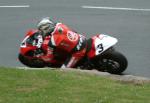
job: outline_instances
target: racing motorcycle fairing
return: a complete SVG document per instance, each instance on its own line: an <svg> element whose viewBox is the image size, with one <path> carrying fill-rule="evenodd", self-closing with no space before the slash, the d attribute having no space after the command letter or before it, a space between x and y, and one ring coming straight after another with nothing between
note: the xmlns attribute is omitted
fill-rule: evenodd
<svg viewBox="0 0 150 103"><path fill-rule="evenodd" d="M91 38L92 40L92 46L90 50L87 54L88 57L91 58L95 57L95 56L99 55L111 47L115 45L118 41L116 38L103 34L98 34L96 35Z"/></svg>
<svg viewBox="0 0 150 103"><path fill-rule="evenodd" d="M37 49L39 47L40 47L43 41L42 37L41 36L38 42L37 42L35 38L36 35L38 38L38 30L34 29L29 30L26 34L25 37L21 43L20 48L21 53L24 55L29 51L33 51Z"/></svg>

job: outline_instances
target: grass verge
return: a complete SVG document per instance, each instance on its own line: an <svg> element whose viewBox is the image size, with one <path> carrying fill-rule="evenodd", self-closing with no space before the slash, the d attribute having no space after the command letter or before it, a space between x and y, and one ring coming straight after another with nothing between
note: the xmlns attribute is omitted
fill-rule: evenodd
<svg viewBox="0 0 150 103"><path fill-rule="evenodd" d="M58 70L21 70L14 68L12 68L0 67L0 103L150 103L150 83L146 83L141 85L128 84L119 82L114 80L96 75L89 74L72 71L70 72L66 72Z"/></svg>

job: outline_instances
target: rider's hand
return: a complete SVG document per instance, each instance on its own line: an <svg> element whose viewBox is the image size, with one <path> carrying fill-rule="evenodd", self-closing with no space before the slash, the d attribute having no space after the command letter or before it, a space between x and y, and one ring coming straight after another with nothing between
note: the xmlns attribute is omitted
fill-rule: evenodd
<svg viewBox="0 0 150 103"><path fill-rule="evenodd" d="M43 42L43 39L41 35L39 35L37 39L38 39L36 46L39 48L40 48Z"/></svg>

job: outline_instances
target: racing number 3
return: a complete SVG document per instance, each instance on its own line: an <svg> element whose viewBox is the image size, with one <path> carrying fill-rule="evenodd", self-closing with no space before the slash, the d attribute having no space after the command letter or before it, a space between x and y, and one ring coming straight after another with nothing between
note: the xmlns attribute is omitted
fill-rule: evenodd
<svg viewBox="0 0 150 103"><path fill-rule="evenodd" d="M101 43L102 44L98 44L97 47L97 51L99 54L103 51L104 47L103 49L103 44Z"/></svg>

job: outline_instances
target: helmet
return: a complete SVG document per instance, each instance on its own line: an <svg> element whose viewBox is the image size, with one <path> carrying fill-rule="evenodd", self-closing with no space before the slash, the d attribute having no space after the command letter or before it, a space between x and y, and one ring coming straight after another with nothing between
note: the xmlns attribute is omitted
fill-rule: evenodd
<svg viewBox="0 0 150 103"><path fill-rule="evenodd" d="M54 22L50 20L49 17L45 17L47 18L43 18L37 25L38 29L43 32L42 35L45 36L51 33L51 31L52 33L55 27L55 23L52 23Z"/></svg>

